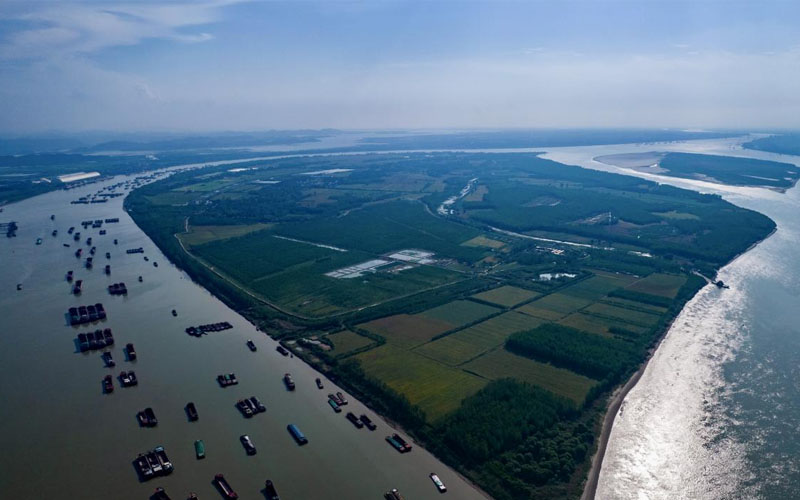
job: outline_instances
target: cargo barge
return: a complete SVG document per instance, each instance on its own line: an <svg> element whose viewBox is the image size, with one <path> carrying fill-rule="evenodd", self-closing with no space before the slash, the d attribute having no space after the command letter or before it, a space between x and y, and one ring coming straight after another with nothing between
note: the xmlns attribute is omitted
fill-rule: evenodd
<svg viewBox="0 0 800 500"><path fill-rule="evenodd" d="M290 424L286 427L290 434L299 445L304 445L308 443L308 439L305 436L299 429L296 425Z"/></svg>
<svg viewBox="0 0 800 500"><path fill-rule="evenodd" d="M240 497L238 495L229 484L225 478L223 474L216 474L214 478L214 483L219 489L225 498L230 499L237 499Z"/></svg>

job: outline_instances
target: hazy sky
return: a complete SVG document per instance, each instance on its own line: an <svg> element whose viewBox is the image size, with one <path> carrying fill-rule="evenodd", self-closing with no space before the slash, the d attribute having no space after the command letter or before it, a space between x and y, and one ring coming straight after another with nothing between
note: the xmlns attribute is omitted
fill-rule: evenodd
<svg viewBox="0 0 800 500"><path fill-rule="evenodd" d="M660 126L695 128L800 127L800 1L601 1L459 2L450 1L290 2L217 1L174 3L139 1L124 2L4 0L0 3L0 133L51 130L233 130L313 128Z"/></svg>

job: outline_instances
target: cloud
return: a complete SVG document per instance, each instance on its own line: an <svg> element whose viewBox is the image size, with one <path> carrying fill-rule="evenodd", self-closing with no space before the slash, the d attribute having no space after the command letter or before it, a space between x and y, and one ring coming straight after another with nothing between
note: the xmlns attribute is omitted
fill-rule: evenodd
<svg viewBox="0 0 800 500"><path fill-rule="evenodd" d="M30 2L28 10L10 9L0 10L0 19L17 22L18 28L10 32L0 46L0 59L31 60L90 54L111 47L136 45L147 39L165 39L188 43L204 42L214 37L208 33L187 33L183 31L219 21L221 8L237 2L233 0L220 0L207 2L191 2L163 5L148 2L126 3L93 2L85 3L46 3Z"/></svg>

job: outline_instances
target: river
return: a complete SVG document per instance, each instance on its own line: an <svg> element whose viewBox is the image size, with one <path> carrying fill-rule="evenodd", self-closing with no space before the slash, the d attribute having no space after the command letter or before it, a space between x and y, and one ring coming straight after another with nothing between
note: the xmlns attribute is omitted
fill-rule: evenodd
<svg viewBox="0 0 800 500"><path fill-rule="evenodd" d="M328 393L340 390L324 378L325 390L318 390L314 381L319 374L296 358L283 357L275 351L276 343L172 266L122 209L122 196L103 204L71 205L69 201L130 177L120 177L69 191L56 191L4 207L0 220L19 223L18 237L0 239L0 354L0 389L4 430L0 434L0 498L92 498L143 499L152 494L156 486L164 486L173 499L185 498L193 490L202 499L221 497L211 482L216 473L223 473L242 498L261 498L265 478L272 479L284 499L332 498L377 499L394 487L411 500L440 497L428 475L435 471L448 487L451 498L485 498L481 493L419 446L402 456L383 440L392 431L388 424L353 398L343 410L368 414L378 425L378 431L358 430L341 414L335 414L326 402ZM66 326L65 313L70 306L103 302L109 319L91 327L113 328L116 345L111 349L118 366L105 369L99 353L76 353L76 334L91 329ZM137 454L163 444L176 470L169 476L139 483L132 462ZM86 270L74 255L77 245L66 231L72 225L82 234L84 253L89 254L84 238L91 235L97 248L94 270ZM100 384L103 376L134 368L139 378L139 387L122 388L115 377L113 394L103 395ZM267 405L267 412L245 420L234 406L238 398L256 395ZM198 339L184 334L185 327L228 320L235 328ZM150 405L160 420L156 428L140 428L134 415ZM108 234L100 237L98 229L83 230L80 221L120 217L118 224L103 224ZM288 423L295 423L308 437L309 445L298 447L285 430ZM71 269L84 283L82 296L73 296L64 274ZM235 372L241 383L222 390L215 381L217 374ZM112 297L105 291L108 283L126 282L128 297ZM247 457L238 437L243 434L251 435L259 453ZM198 422L189 423L183 408L188 401L195 401L200 417ZM134 362L125 361L122 346L133 341L139 358ZM205 440L207 459L196 460L193 444L196 439ZM298 389L289 393L281 381L284 373L292 373ZM143 247L150 261L145 263L142 254L127 255L124 249ZM259 350L251 353L244 343L252 338ZM105 263L111 264L111 276L103 274Z"/></svg>

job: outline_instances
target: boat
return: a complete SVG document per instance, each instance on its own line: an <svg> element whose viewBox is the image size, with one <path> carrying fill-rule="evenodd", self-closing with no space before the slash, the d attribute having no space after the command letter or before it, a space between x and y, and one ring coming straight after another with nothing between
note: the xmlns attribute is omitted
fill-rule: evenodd
<svg viewBox="0 0 800 500"><path fill-rule="evenodd" d="M287 389L290 391L294 391L296 387L294 382L291 376L291 374L287 373L286 372L283 379Z"/></svg>
<svg viewBox="0 0 800 500"><path fill-rule="evenodd" d="M354 413L350 412L346 413L346 418L358 429L360 429L364 427L364 425Z"/></svg>
<svg viewBox="0 0 800 500"><path fill-rule="evenodd" d="M98 303L94 305L99 319L105 319L107 316L103 306L102 303Z"/></svg>
<svg viewBox="0 0 800 500"><path fill-rule="evenodd" d="M151 499L152 500L171 500L169 496L167 494L164 488L160 487L157 487L154 494L150 497Z"/></svg>
<svg viewBox="0 0 800 500"><path fill-rule="evenodd" d="M288 350L283 347L282 345L278 345L276 348L277 351L284 356L288 356L289 354Z"/></svg>
<svg viewBox="0 0 800 500"><path fill-rule="evenodd" d="M389 491L388 491L384 494L384 498L387 500L404 500L404 498L399 492L396 488L393 489Z"/></svg>
<svg viewBox="0 0 800 500"><path fill-rule="evenodd" d="M374 423L365 413L360 416L360 420L364 425L366 427L371 431L375 431L377 427Z"/></svg>
<svg viewBox="0 0 800 500"><path fill-rule="evenodd" d="M340 413L342 410L338 404L337 403L337 402L332 399L328 399L328 403L331 407L336 413Z"/></svg>
<svg viewBox="0 0 800 500"><path fill-rule="evenodd" d="M74 231L75 227L73 226L68 229L68 234L72 234Z"/></svg>
<svg viewBox="0 0 800 500"><path fill-rule="evenodd" d="M111 375L106 375L103 379L103 389L105 393L110 393L114 391L113 383Z"/></svg>
<svg viewBox="0 0 800 500"><path fill-rule="evenodd" d="M87 237L86 244L87 246L91 246L92 244L92 239L90 236L88 239Z"/></svg>
<svg viewBox="0 0 800 500"><path fill-rule="evenodd" d="M264 494L267 500L280 500L277 492L273 482L269 479L265 481Z"/></svg>
<svg viewBox="0 0 800 500"><path fill-rule="evenodd" d="M133 361L137 359L137 354L132 343L127 343L125 347L126 353L129 361Z"/></svg>
<svg viewBox="0 0 800 500"><path fill-rule="evenodd" d="M128 374L129 380L130 378L129 386L133 386L138 385L138 380L136 375L134 371L129 371Z"/></svg>
<svg viewBox="0 0 800 500"><path fill-rule="evenodd" d="M411 452L411 447L405 440L396 433L386 437L386 441L401 453Z"/></svg>
<svg viewBox="0 0 800 500"><path fill-rule="evenodd" d="M149 258L146 256L144 256L144 260L147 261L149 261Z"/></svg>
<svg viewBox="0 0 800 500"><path fill-rule="evenodd" d="M433 482L436 486L439 492L442 493L446 492L447 490L446 486L444 484L440 479L435 473L430 473L429 477L430 477Z"/></svg>
<svg viewBox="0 0 800 500"><path fill-rule="evenodd" d="M162 468L164 474L170 474L174 469L174 467L169 460L164 448L164 447L159 445L154 448L154 453L155 453Z"/></svg>
<svg viewBox="0 0 800 500"><path fill-rule="evenodd" d="M240 440L248 455L253 455L257 452L256 448L251 439L248 435L241 435Z"/></svg>
<svg viewBox="0 0 800 500"><path fill-rule="evenodd" d="M42 243L42 238L37 238L36 243L36 245L41 245Z"/></svg>
<svg viewBox="0 0 800 500"><path fill-rule="evenodd" d="M190 421L197 421L199 417L195 404L192 402L190 402L186 405L185 410Z"/></svg>
<svg viewBox="0 0 800 500"><path fill-rule="evenodd" d="M214 483L221 491L224 497L230 499L237 499L239 498L238 494L234 491L225 478L223 474L216 474L214 478Z"/></svg>
<svg viewBox="0 0 800 500"><path fill-rule="evenodd" d="M341 405L347 405L348 403L347 399L344 396L342 392L337 392L336 394L338 398L338 403Z"/></svg>
<svg viewBox="0 0 800 500"><path fill-rule="evenodd" d="M109 352L105 352L102 354L102 358L104 362L107 367L113 367L115 366L115 362L111 353Z"/></svg>
<svg viewBox="0 0 800 500"><path fill-rule="evenodd" d="M79 241L80 239L80 232L75 232L73 236L73 240L75 241Z"/></svg>
<svg viewBox="0 0 800 500"><path fill-rule="evenodd" d="M188 498L187 496L187 500L198 500L198 497L196 493L192 492L191 491Z"/></svg>
<svg viewBox="0 0 800 500"><path fill-rule="evenodd" d="M67 247L67 248L71 247L71 245L67 243L63 243L62 245L63 247Z"/></svg>
<svg viewBox="0 0 800 500"><path fill-rule="evenodd" d="M118 244L118 240L116 239L115 238L113 242L116 246Z"/></svg>
<svg viewBox="0 0 800 500"><path fill-rule="evenodd" d="M79 249L76 250L75 255L76 258L80 258L82 256L82 252L83 250L79 248Z"/></svg>
<svg viewBox="0 0 800 500"><path fill-rule="evenodd" d="M143 280L142 276L139 276L138 279L139 282L142 282Z"/></svg>
<svg viewBox="0 0 800 500"><path fill-rule="evenodd" d="M92 257L88 257L85 262L85 266L87 269L91 269L93 266L93 259Z"/></svg>
<svg viewBox="0 0 800 500"><path fill-rule="evenodd" d="M256 352L257 351L257 347L256 346L252 340L248 339L246 343L248 347L252 352Z"/></svg>
<svg viewBox="0 0 800 500"><path fill-rule="evenodd" d="M90 250L90 254L93 255L97 254L96 253L96 247L94 246L92 246Z"/></svg>
<svg viewBox="0 0 800 500"><path fill-rule="evenodd" d="M197 459L201 459L205 458L205 448L203 440L196 440L194 443L195 450L196 456Z"/></svg>
<svg viewBox="0 0 800 500"><path fill-rule="evenodd" d="M73 271L71 270L67 272L66 279L68 282L72 282L73 280Z"/></svg>
<svg viewBox="0 0 800 500"><path fill-rule="evenodd" d="M153 262L153 266L156 267L158 267L158 263L157 262Z"/></svg>
<svg viewBox="0 0 800 500"><path fill-rule="evenodd" d="M121 383L123 387L126 387L130 385L130 379L127 372L126 371L122 371L119 376L120 380Z"/></svg>
<svg viewBox="0 0 800 500"><path fill-rule="evenodd" d="M18 283L16 288L18 292L22 290L22 284L20 283Z"/></svg>
<svg viewBox="0 0 800 500"><path fill-rule="evenodd" d="M156 417L152 408L151 407L147 407L144 411L144 412L147 417L149 421L149 426L153 427L157 425L158 421Z"/></svg>
<svg viewBox="0 0 800 500"><path fill-rule="evenodd" d="M294 424L288 424L287 429L292 436L299 445L304 445L308 443L308 439L304 435Z"/></svg>
<svg viewBox="0 0 800 500"><path fill-rule="evenodd" d="M150 451L145 455L149 464L153 471L154 475L159 475L163 472L163 468L160 463L154 451Z"/></svg>
<svg viewBox="0 0 800 500"><path fill-rule="evenodd" d="M245 417L249 418L253 416L253 412L249 404L245 400L241 399L237 401L236 406Z"/></svg>
<svg viewBox="0 0 800 500"><path fill-rule="evenodd" d="M111 258L111 256L110 252L106 252L105 255L106 258L109 259Z"/></svg>
<svg viewBox="0 0 800 500"><path fill-rule="evenodd" d="M141 479L145 480L149 479L153 477L153 472L146 458L143 454L139 454L134 461L134 465Z"/></svg>
<svg viewBox="0 0 800 500"><path fill-rule="evenodd" d="M178 316L177 315L177 311L174 309L173 308L171 312L174 317Z"/></svg>
<svg viewBox="0 0 800 500"><path fill-rule="evenodd" d="M264 404L255 396L253 396L248 400L254 413L257 413L266 412L266 408Z"/></svg>
<svg viewBox="0 0 800 500"><path fill-rule="evenodd" d="M72 293L76 295L80 294L82 291L82 280L77 280L74 284L72 289Z"/></svg>
<svg viewBox="0 0 800 500"><path fill-rule="evenodd" d="M323 384L320 378L316 378L316 384L318 388L319 389L323 389Z"/></svg>

